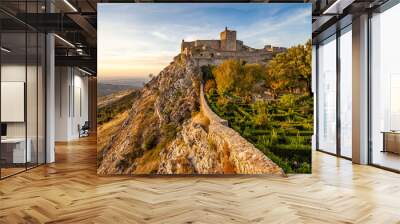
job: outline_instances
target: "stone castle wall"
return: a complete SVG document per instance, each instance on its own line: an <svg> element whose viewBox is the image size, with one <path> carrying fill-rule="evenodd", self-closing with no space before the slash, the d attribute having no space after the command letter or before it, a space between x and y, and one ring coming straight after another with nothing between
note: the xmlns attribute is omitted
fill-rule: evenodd
<svg viewBox="0 0 400 224"><path fill-rule="evenodd" d="M195 61L197 66L210 65L218 65L224 62L225 60L230 59L241 60L251 64L253 63L266 64L271 58L272 60L272 55L267 54L263 54L255 52L247 52L239 53L231 52L215 53L214 52L212 57L211 58L210 53L206 52L203 52L201 56L200 55L196 55L192 57L194 61Z"/></svg>
<svg viewBox="0 0 400 224"><path fill-rule="evenodd" d="M199 47L206 46L207 48L216 49L220 49L220 41L218 40L196 40L194 44L195 47Z"/></svg>
<svg viewBox="0 0 400 224"><path fill-rule="evenodd" d="M226 126L228 125L228 121L221 118L212 111L212 110L208 105L205 98L203 88L204 88L203 84L201 84L200 91L200 107L201 111L205 117L206 116L209 120L211 125L212 124L218 124Z"/></svg>
<svg viewBox="0 0 400 224"><path fill-rule="evenodd" d="M208 137L215 145L218 151L224 151L228 150L230 152L229 159L235 167L237 173L242 174L266 174L285 175L283 170L260 151L239 134L239 133L228 127L228 122L215 114L209 107L206 101L203 90L203 85L201 85L200 96L200 108L203 115L209 119L210 123L208 127Z"/></svg>
<svg viewBox="0 0 400 224"><path fill-rule="evenodd" d="M265 45L263 49L257 49L244 45L242 40L236 40L236 31L227 29L227 26L224 31L220 33L220 40L199 40L186 42L182 39L181 48L181 56L188 56L195 60L198 66L209 65L216 65L221 64L224 60L231 59L242 60L248 63L255 63L266 64L273 56L286 50L285 48L279 47L274 47L270 45Z"/></svg>

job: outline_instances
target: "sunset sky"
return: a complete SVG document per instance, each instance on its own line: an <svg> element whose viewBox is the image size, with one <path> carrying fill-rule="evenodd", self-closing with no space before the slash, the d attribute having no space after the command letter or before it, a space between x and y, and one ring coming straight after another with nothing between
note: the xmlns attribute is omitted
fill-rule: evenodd
<svg viewBox="0 0 400 224"><path fill-rule="evenodd" d="M138 4L122 3L114 4L107 3L98 5L98 79L146 78L151 73L156 75L172 61L173 57L179 54L182 39L189 41L200 39L219 39L220 32L226 27L237 31L237 39L242 40L250 47L261 48L268 44L286 47L304 43L311 38L311 4L279 4L249 3L239 4L235 3L211 4L181 4L153 4L147 3Z"/></svg>

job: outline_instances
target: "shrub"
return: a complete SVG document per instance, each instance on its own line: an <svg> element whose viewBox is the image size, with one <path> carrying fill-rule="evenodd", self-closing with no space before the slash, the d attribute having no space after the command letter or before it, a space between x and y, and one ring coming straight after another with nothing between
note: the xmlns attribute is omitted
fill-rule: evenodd
<svg viewBox="0 0 400 224"><path fill-rule="evenodd" d="M296 100L296 96L295 96L292 94L286 94L282 95L279 99L279 102L280 106L284 108L285 109L289 109L295 107Z"/></svg>
<svg viewBox="0 0 400 224"><path fill-rule="evenodd" d="M271 144L275 145L276 143L277 145L279 139L278 137L278 133L274 130L276 129L272 129L270 138Z"/></svg>
<svg viewBox="0 0 400 224"><path fill-rule="evenodd" d="M206 94L210 94L211 92L211 91L215 90L216 86L216 84L214 80L207 80L205 84L204 90Z"/></svg>
<svg viewBox="0 0 400 224"><path fill-rule="evenodd" d="M304 163L301 163L300 167L297 169L296 170L297 173L311 173L311 167L310 163L302 162Z"/></svg>
<svg viewBox="0 0 400 224"><path fill-rule="evenodd" d="M142 157L144 153L143 149L137 148L132 148L132 151L128 153L123 157L131 163L132 163L138 158Z"/></svg>
<svg viewBox="0 0 400 224"><path fill-rule="evenodd" d="M228 111L227 110L226 106L227 107L229 103L229 99L227 97L221 96L220 96L217 101L216 105L218 106L220 110L224 111Z"/></svg>
<svg viewBox="0 0 400 224"><path fill-rule="evenodd" d="M157 144L157 137L154 133L150 133L144 136L143 147L145 150L149 150L156 146Z"/></svg>
<svg viewBox="0 0 400 224"><path fill-rule="evenodd" d="M163 141L168 142L172 140L176 137L177 132L179 131L178 129L178 125L172 122L167 124L162 125L161 130L164 138Z"/></svg>
<svg viewBox="0 0 400 224"><path fill-rule="evenodd" d="M129 161L128 160L124 158L124 159L119 160L116 165L116 166L119 171L123 171L127 169L130 165Z"/></svg>
<svg viewBox="0 0 400 224"><path fill-rule="evenodd" d="M263 102L256 102L253 107L255 111L255 115L253 118L254 123L258 126L264 126L268 124L269 119L267 107L267 104Z"/></svg>
<svg viewBox="0 0 400 224"><path fill-rule="evenodd" d="M300 145L304 144L305 140L305 138L304 137L300 135L300 134L298 130L297 133L296 137L293 137L289 140L291 140L290 143L291 145L295 145L296 147Z"/></svg>
<svg viewBox="0 0 400 224"><path fill-rule="evenodd" d="M261 135L263 136L258 136L257 142L260 146L261 145L262 148L269 148L271 145L271 141L269 137L265 135Z"/></svg>
<svg viewBox="0 0 400 224"><path fill-rule="evenodd" d="M246 127L245 128L242 134L244 136L242 137L249 138L251 135L252 137L252 134L250 128Z"/></svg>
<svg viewBox="0 0 400 224"><path fill-rule="evenodd" d="M283 158L293 159L294 158L299 158L297 159L303 162L307 162L311 163L311 152L310 148L311 146L302 145L301 147L297 147L297 148L292 145L288 145L279 144L268 147L270 151L279 156Z"/></svg>
<svg viewBox="0 0 400 224"><path fill-rule="evenodd" d="M217 152L217 144L210 138L208 138L207 141L208 141L208 145L211 150L211 151L216 152Z"/></svg>

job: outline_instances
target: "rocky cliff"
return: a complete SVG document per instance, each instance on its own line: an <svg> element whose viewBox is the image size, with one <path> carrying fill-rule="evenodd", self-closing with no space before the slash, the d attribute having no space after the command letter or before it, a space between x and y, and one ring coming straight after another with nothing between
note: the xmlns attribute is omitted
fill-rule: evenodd
<svg viewBox="0 0 400 224"><path fill-rule="evenodd" d="M100 146L99 152L98 171L99 174L125 174L148 173L154 173L158 172L158 166L160 162L159 152L168 145L176 136L181 129L183 123L192 117L192 113L198 111L199 105L198 101L199 95L199 77L195 67L190 60L183 58L176 57L174 61L162 71L141 89L139 96L132 102L132 106L126 119L120 126L111 139L108 144Z"/></svg>
<svg viewBox="0 0 400 224"><path fill-rule="evenodd" d="M157 76L147 83L138 96L132 103L132 108L128 111L128 115L122 123L121 121L112 136L98 136L98 138L109 138L106 144L98 145L98 174L209 174L236 173L257 174L264 173L283 174L282 170L253 146L228 127L219 122L215 122L215 117L210 118L210 114L200 110L200 79L199 70L193 61L188 58L178 56Z"/></svg>

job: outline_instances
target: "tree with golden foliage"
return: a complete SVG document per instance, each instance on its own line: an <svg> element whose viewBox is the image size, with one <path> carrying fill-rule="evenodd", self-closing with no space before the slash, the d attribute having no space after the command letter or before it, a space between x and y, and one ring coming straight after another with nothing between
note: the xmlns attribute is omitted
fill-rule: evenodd
<svg viewBox="0 0 400 224"><path fill-rule="evenodd" d="M304 90L309 94L311 94L311 50L312 52L311 39L304 45L300 45L293 47L289 48L286 52L281 53L277 55L269 62L266 75L268 80L270 78L270 84L271 88L275 93L280 92L292 92L297 89Z"/></svg>
<svg viewBox="0 0 400 224"><path fill-rule="evenodd" d="M246 94L250 94L254 91L254 87L256 83L262 79L265 72L265 67L260 64L245 64L244 67L244 74L241 80L240 79L241 86L240 84L241 90L241 91L245 93Z"/></svg>
<svg viewBox="0 0 400 224"><path fill-rule="evenodd" d="M213 74L215 78L217 87L217 90L220 95L222 95L228 92L235 91L235 87L237 83L240 79L242 74L243 74L241 62L237 60L230 59L225 61L220 65L214 68L213 70Z"/></svg>
<svg viewBox="0 0 400 224"><path fill-rule="evenodd" d="M216 82L214 80L210 79L206 81L204 88L204 90L206 94L210 94L212 92L210 91L216 88Z"/></svg>
<svg viewBox="0 0 400 224"><path fill-rule="evenodd" d="M265 67L259 64L247 64L237 60L230 59L225 61L220 65L214 68L212 73L214 75L218 92L221 95L228 92L234 93L238 95L244 96L251 95L252 91L254 91L254 85L263 78L263 74L265 73Z"/></svg>

